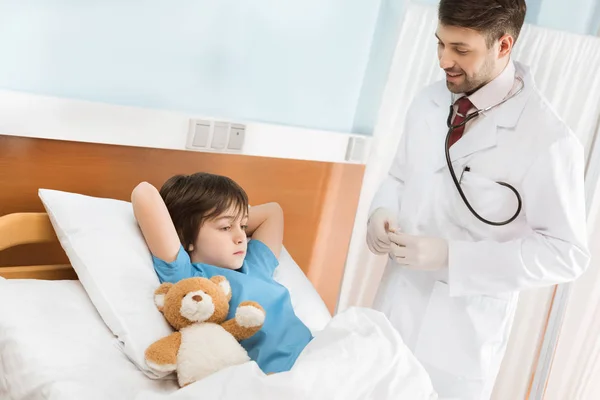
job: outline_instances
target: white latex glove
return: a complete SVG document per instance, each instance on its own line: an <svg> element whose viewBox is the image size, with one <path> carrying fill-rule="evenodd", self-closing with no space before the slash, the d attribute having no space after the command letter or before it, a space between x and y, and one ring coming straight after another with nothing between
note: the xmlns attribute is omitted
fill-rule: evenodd
<svg viewBox="0 0 600 400"><path fill-rule="evenodd" d="M390 256L399 264L407 267L413 269L433 271L441 269L447 266L448 260L448 244L446 240L440 238L408 235L403 233L390 233L389 237L392 242Z"/></svg>
<svg viewBox="0 0 600 400"><path fill-rule="evenodd" d="M397 230L396 215L391 210L384 208L378 208L373 213L369 219L367 229L367 244L371 252L378 254L386 254L390 252L391 248L391 242L388 234Z"/></svg>

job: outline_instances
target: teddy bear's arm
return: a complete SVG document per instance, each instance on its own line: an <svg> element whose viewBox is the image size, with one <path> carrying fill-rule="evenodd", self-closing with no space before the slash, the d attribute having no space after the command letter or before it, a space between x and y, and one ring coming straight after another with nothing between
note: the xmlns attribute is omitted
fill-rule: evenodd
<svg viewBox="0 0 600 400"><path fill-rule="evenodd" d="M145 356L146 362L151 369L161 372L171 372L176 370L177 364L177 357L181 343L181 332L174 332L174 333L155 342L146 349Z"/></svg>
<svg viewBox="0 0 600 400"><path fill-rule="evenodd" d="M263 308L258 303L250 301L244 301L237 307L235 318L225 321L222 325L222 327L234 336L239 341L247 339L251 337L262 328L266 314Z"/></svg>

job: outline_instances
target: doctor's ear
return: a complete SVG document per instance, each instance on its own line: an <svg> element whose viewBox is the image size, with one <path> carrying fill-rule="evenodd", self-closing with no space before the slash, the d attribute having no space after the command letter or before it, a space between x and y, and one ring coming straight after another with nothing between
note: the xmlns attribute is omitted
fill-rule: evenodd
<svg viewBox="0 0 600 400"><path fill-rule="evenodd" d="M498 42L499 42L498 57L502 58L510 54L513 48L514 44L514 40L513 36L509 34L506 34L500 38Z"/></svg>

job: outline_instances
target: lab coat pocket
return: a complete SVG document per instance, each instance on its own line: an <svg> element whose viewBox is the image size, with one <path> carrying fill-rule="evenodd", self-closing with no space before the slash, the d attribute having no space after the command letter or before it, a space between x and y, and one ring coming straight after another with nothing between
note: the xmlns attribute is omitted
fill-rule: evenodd
<svg viewBox="0 0 600 400"><path fill-rule="evenodd" d="M511 219L518 209L519 202L515 193L510 189L483 175L473 172L467 171L463 173L461 181L461 187L472 208L483 218L493 222L501 222ZM476 232L483 228L482 233L486 236L487 231L491 225L485 224L477 219L466 206L459 194L455 191L455 196L457 207L457 214L460 218L460 222L462 226ZM519 222L521 215L517 219L504 227L516 228ZM493 227L496 234L504 231L497 229L502 227Z"/></svg>
<svg viewBox="0 0 600 400"><path fill-rule="evenodd" d="M487 296L476 296L450 297L448 285L438 281L434 286L421 326L415 350L416 357L422 362L451 375L468 379L484 379L497 359L497 355L503 351L506 326L508 319L510 301L505 299Z"/></svg>

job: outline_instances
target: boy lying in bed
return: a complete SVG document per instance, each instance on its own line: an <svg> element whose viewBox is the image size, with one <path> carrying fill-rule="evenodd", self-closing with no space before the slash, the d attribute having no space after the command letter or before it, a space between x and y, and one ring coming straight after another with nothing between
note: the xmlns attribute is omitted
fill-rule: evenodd
<svg viewBox="0 0 600 400"><path fill-rule="evenodd" d="M252 337L241 342L249 355L265 373L275 373L290 370L299 355L312 338L310 331L295 315L288 290L273 279L273 273L278 264L278 258L282 247L283 229L283 212L278 204L270 203L249 208L247 194L237 183L226 177L205 173L197 173L189 176L177 175L166 181L159 192L150 183L142 182L132 191L132 204L135 215L153 257L154 267L161 282L176 282L183 279L196 276L209 278L215 275L224 275L231 284L233 296L230 303L230 313L234 313L241 300L252 300L257 302L266 310L266 318L262 329ZM248 242L248 235L253 238Z"/></svg>

